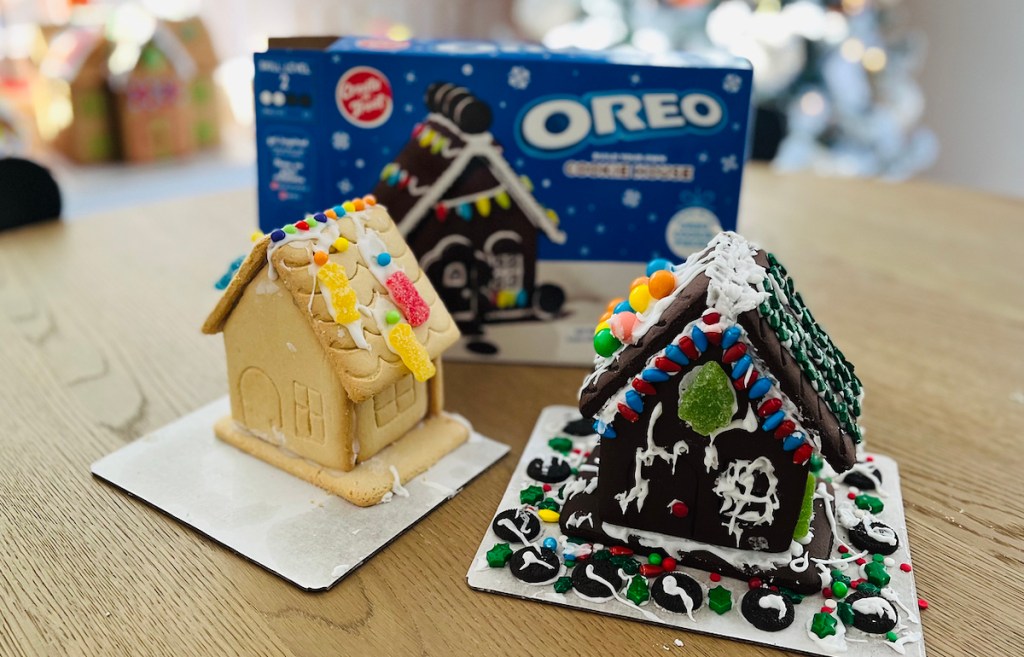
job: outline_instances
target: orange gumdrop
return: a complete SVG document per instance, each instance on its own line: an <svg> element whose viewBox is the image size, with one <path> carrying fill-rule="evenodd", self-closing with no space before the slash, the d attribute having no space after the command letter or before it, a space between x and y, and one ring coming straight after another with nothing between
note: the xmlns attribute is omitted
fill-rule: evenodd
<svg viewBox="0 0 1024 657"><path fill-rule="evenodd" d="M648 285L651 296L657 299L663 298L669 295L675 288L675 278L673 274L666 270L660 270L651 275Z"/></svg>
<svg viewBox="0 0 1024 657"><path fill-rule="evenodd" d="M365 209L365 206L363 200L357 198L352 201L355 211L361 211Z"/></svg>
<svg viewBox="0 0 1024 657"><path fill-rule="evenodd" d="M611 300L606 307L606 311L613 311L616 306L623 301L624 301L624 297L618 297Z"/></svg>
<svg viewBox="0 0 1024 657"><path fill-rule="evenodd" d="M367 195L363 197L363 200L367 206L375 206L377 202L376 197L372 195Z"/></svg>
<svg viewBox="0 0 1024 657"><path fill-rule="evenodd" d="M648 276L642 276L633 280L630 285L630 290L632 290L640 285L648 284L649 280Z"/></svg>
<svg viewBox="0 0 1024 657"><path fill-rule="evenodd" d="M327 263L328 259L328 254L324 251L316 251L313 258L316 265L321 266Z"/></svg>
<svg viewBox="0 0 1024 657"><path fill-rule="evenodd" d="M613 313L610 309L603 314L601 316L599 319L598 324L600 324L608 320L613 314Z"/></svg>
<svg viewBox="0 0 1024 657"><path fill-rule="evenodd" d="M332 219L336 219L338 217L333 209L328 209L324 211L325 216Z"/></svg>

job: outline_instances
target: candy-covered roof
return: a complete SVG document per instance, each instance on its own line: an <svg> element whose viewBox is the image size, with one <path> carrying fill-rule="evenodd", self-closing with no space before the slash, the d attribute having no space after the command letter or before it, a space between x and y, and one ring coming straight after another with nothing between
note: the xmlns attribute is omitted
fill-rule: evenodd
<svg viewBox="0 0 1024 657"><path fill-rule="evenodd" d="M846 469L855 459L855 443L861 439L858 421L863 390L850 364L815 321L784 269L775 258L731 231L719 234L705 250L691 257L685 264L674 266L663 260L650 263L647 276L635 280L628 299L617 299L610 305L595 334L595 369L586 379L580 393L580 409L585 415L595 417L600 431L613 436L615 422L642 411L644 390L673 377L712 344L737 347L726 357L737 389L748 393L775 416L771 424L792 420L815 435L815 445L838 471ZM793 418L775 406L788 400L793 406ZM765 405L766 401L784 395L785 399Z"/></svg>
<svg viewBox="0 0 1024 657"><path fill-rule="evenodd" d="M459 338L458 329L384 207L367 198L357 199L259 237L255 245L203 326L203 333L220 333L248 285L269 265L268 278L261 293L278 293L283 287L302 314L306 317L352 401L363 401L412 372L421 381L435 375L433 361Z"/></svg>

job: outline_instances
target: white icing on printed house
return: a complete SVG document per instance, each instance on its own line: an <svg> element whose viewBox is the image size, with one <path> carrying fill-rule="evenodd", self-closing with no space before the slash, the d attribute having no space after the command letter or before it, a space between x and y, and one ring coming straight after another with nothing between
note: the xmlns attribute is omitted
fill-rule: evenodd
<svg viewBox="0 0 1024 657"><path fill-rule="evenodd" d="M674 445L671 452L654 444L653 434L655 425L662 413L662 404L658 403L652 410L649 421L647 435L647 445L645 449L637 449L635 454L634 485L629 491L625 491L616 495L615 499L619 501L620 507L624 514L631 502L636 501L638 511L641 511L649 490L649 481L643 476L643 467L653 465L655 458L661 458L671 465L673 475L679 455L688 452L688 444L682 440L677 441Z"/></svg>
<svg viewBox="0 0 1024 657"><path fill-rule="evenodd" d="M733 460L723 473L719 475L713 490L723 500L719 511L729 519L723 524L735 538L738 548L744 527L771 524L774 518L774 513L780 506L777 490L778 481L774 473L774 467L767 457L762 456L752 460ZM767 487L764 493L758 493L754 491L762 478Z"/></svg>

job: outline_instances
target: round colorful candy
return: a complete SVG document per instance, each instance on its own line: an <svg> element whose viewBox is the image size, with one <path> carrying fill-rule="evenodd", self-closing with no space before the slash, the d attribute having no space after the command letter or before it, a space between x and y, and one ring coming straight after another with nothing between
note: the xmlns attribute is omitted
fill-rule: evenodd
<svg viewBox="0 0 1024 657"><path fill-rule="evenodd" d="M633 280L630 285L630 290L632 290L640 285L647 285L649 282L649 278L646 276L641 276Z"/></svg>
<svg viewBox="0 0 1024 657"><path fill-rule="evenodd" d="M396 324L400 321L401 317L400 313L396 310L392 309L387 311L385 317L387 324L392 325Z"/></svg>
<svg viewBox="0 0 1024 657"><path fill-rule="evenodd" d="M333 243L332 245L337 252L341 253L345 252L348 248L350 243L348 239L344 237L338 237Z"/></svg>
<svg viewBox="0 0 1024 657"><path fill-rule="evenodd" d="M295 225L290 224L283 227L283 231L286 233L291 234L295 234L299 231L298 230Z"/></svg>
<svg viewBox="0 0 1024 657"><path fill-rule="evenodd" d="M286 234L283 230L279 229L275 229L270 235L272 242L277 242L281 241L285 238Z"/></svg>
<svg viewBox="0 0 1024 657"><path fill-rule="evenodd" d="M596 352L603 357L610 357L621 346L621 342L613 335L610 330L606 328L598 332L594 337L594 347Z"/></svg>
<svg viewBox="0 0 1024 657"><path fill-rule="evenodd" d="M609 302L606 307L607 311L613 312L616 307L625 300L621 297L616 297Z"/></svg>
<svg viewBox="0 0 1024 657"><path fill-rule="evenodd" d="M622 301L616 305L613 310L613 313L617 313L627 311L632 311L633 307L631 306L629 301Z"/></svg>
<svg viewBox="0 0 1024 657"><path fill-rule="evenodd" d="M651 276L656 272L662 270L668 270L672 268L672 264L666 259L658 258L649 262L646 269L647 276Z"/></svg>
<svg viewBox="0 0 1024 657"><path fill-rule="evenodd" d="M605 329L610 329L610 325L608 320L604 320L599 322L595 329L595 336L599 332Z"/></svg>
<svg viewBox="0 0 1024 657"><path fill-rule="evenodd" d="M322 266L327 263L328 259L328 254L323 251L316 251L313 257L314 263L319 266Z"/></svg>
<svg viewBox="0 0 1024 657"><path fill-rule="evenodd" d="M599 319L599 323L607 321L613 314L611 310L609 310L604 313L603 313Z"/></svg>
<svg viewBox="0 0 1024 657"><path fill-rule="evenodd" d="M661 299L671 294L675 287L675 276L670 272L666 270L659 270L652 275L649 280L648 286L651 296L656 299Z"/></svg>
<svg viewBox="0 0 1024 657"><path fill-rule="evenodd" d="M553 550L555 550L557 546L557 541L554 537L550 537L545 538L543 542L543 547Z"/></svg>
<svg viewBox="0 0 1024 657"><path fill-rule="evenodd" d="M382 267L388 266L391 262L392 258L390 254L386 252L381 252L377 257L377 264Z"/></svg>
<svg viewBox="0 0 1024 657"><path fill-rule="evenodd" d="M637 312L641 313L645 312L651 300L651 296L648 285L641 284L631 290L629 297L629 305Z"/></svg>
<svg viewBox="0 0 1024 657"><path fill-rule="evenodd" d="M611 331L614 337L624 343L632 344L633 340L633 333L639 321L634 312L625 311L613 315L607 322L606 325Z"/></svg>

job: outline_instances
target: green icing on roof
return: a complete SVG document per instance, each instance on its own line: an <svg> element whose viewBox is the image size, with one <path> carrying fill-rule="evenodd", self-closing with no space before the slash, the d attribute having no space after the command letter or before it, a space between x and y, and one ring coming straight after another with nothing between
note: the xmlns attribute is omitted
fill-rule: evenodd
<svg viewBox="0 0 1024 657"><path fill-rule="evenodd" d="M759 308L761 314L798 364L802 372L810 381L821 399L830 409L844 431L860 442L863 437L857 419L861 413L860 398L863 385L854 373L854 367L820 327L796 290L785 269L772 254L768 253L769 267L764 289L769 295Z"/></svg>

